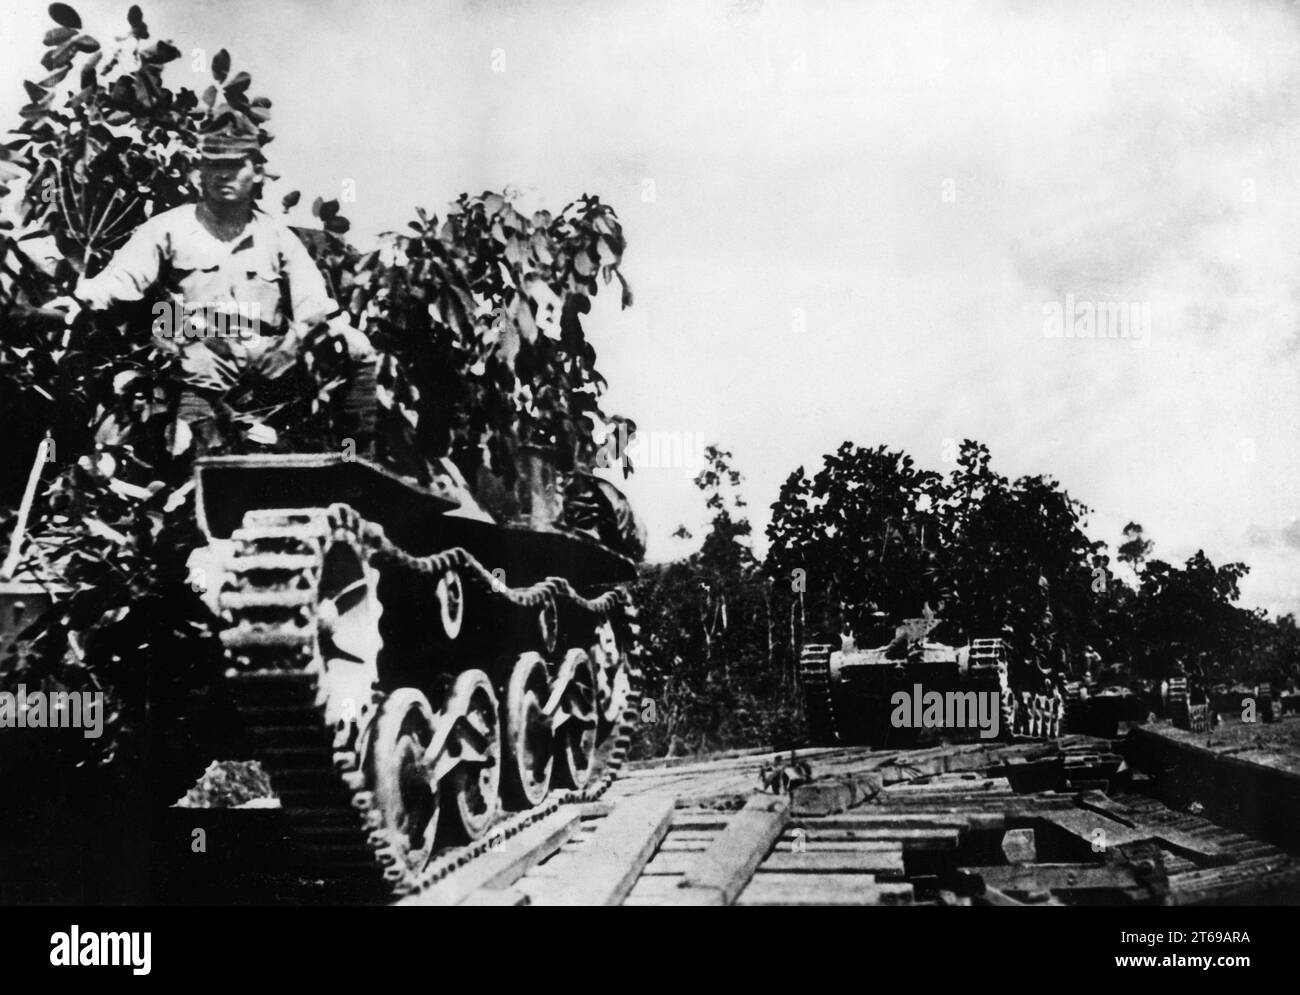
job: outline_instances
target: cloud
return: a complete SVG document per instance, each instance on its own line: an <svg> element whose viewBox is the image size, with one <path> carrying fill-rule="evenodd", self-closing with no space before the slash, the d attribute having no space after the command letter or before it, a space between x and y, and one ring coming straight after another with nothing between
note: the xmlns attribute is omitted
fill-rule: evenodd
<svg viewBox="0 0 1300 995"><path fill-rule="evenodd" d="M1175 562L1201 547L1217 561L1251 561L1243 603L1294 609L1300 565L1289 539L1257 546L1241 524L1285 522L1300 505L1300 394L1296 364L1300 267L1300 133L1293 124L1300 79L1300 26L1285 2L1127 3L766 2L472 3L220 3L176 1L145 10L154 34L190 46L227 47L275 103L275 168L305 200L354 179L358 199L345 207L359 237L402 226L416 203L438 210L459 192L515 184L554 207L590 190L617 208L630 238L626 266L638 300L629 312L599 298L589 327L610 385L609 408L632 415L644 431L695 433L734 452L761 537L766 507L793 466L814 466L844 440L905 448L937 470L945 438L986 441L1002 473L1051 473L1093 509L1093 533L1114 543L1126 521L1141 521ZM1151 345L1043 339L1043 305L1072 292L1078 299L1150 303ZM627 488L649 524L652 556L672 554L671 531L705 516L688 474L646 469ZM0 40L0 111L15 118L24 68L35 71L45 3L23 0ZM122 4L82 0L82 17L119 22Z"/></svg>

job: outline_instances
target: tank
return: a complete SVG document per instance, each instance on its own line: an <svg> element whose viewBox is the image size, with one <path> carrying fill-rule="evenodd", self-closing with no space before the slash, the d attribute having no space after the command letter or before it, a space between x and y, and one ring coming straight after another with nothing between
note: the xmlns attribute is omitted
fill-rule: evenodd
<svg viewBox="0 0 1300 995"><path fill-rule="evenodd" d="M249 756L265 768L313 876L327 887L394 898L420 886L420 874L441 847L480 839L502 814L536 808L557 794L595 798L621 763L638 709L639 679L629 650L637 628L627 589L637 572L634 555L610 547L612 533L600 516L565 515L565 492L544 460L527 460L509 497L510 519L497 518L481 505L454 465L444 459L432 486L420 487L376 464L338 454L211 456L195 463L197 518L207 544L190 556L191 581L219 620L228 687L241 719Z"/></svg>
<svg viewBox="0 0 1300 995"><path fill-rule="evenodd" d="M875 648L858 648L853 637L843 637L839 650L824 642L803 645L799 670L810 739L817 745L853 744L880 747L913 747L941 741L956 742L996 738L1052 738L1064 731L1065 695L1055 676L1030 665L1015 666L1007 643L1002 638L980 638L958 647L930 639L941 619L929 617L903 620L889 643Z"/></svg>
<svg viewBox="0 0 1300 995"><path fill-rule="evenodd" d="M1168 679L1167 704L1168 717L1179 728L1193 732L1209 732L1209 709L1205 692L1199 683L1190 681L1184 676L1175 676Z"/></svg>

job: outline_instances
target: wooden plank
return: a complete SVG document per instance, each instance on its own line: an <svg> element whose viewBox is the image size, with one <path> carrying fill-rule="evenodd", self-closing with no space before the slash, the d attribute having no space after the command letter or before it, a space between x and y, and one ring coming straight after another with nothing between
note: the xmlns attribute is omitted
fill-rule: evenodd
<svg viewBox="0 0 1300 995"><path fill-rule="evenodd" d="M564 905L607 906L620 904L631 890L644 867L669 830L673 812L673 799L648 797L632 799L619 803L590 838L583 850L570 856L568 871L562 878L540 882L541 886L532 893L533 905Z"/></svg>
<svg viewBox="0 0 1300 995"><path fill-rule="evenodd" d="M786 831L787 835L801 827L813 835L830 830L869 830L895 828L900 829L924 829L933 828L1001 830L1005 824L1005 818L1001 813L961 812L893 812L874 810L868 812L846 813L822 818L793 821Z"/></svg>
<svg viewBox="0 0 1300 995"><path fill-rule="evenodd" d="M684 771L707 771L749 764L757 769L763 762L790 756L790 751L775 752L765 747L728 751L705 757L682 757L630 762L626 765L624 777L629 778L641 777L646 772L665 770ZM870 753L866 748L815 747L796 750L797 758L810 760L845 754Z"/></svg>
<svg viewBox="0 0 1300 995"><path fill-rule="evenodd" d="M705 851L709 844L703 841L695 840L676 840L670 837L664 840L660 847L660 852L673 853L700 853Z"/></svg>
<svg viewBox="0 0 1300 995"><path fill-rule="evenodd" d="M685 887L711 889L719 892L725 905L732 904L781 834L789 818L789 804L784 798L754 795L705 852L698 857L695 866L685 874Z"/></svg>
<svg viewBox="0 0 1300 995"><path fill-rule="evenodd" d="M780 842L799 843L833 843L882 847L887 848L897 846L900 833L910 833L925 832L925 829L879 827L874 829L841 830L821 829L814 827L809 829L797 828L784 833ZM933 832L942 833L960 832L960 828L956 827L939 826L933 828Z"/></svg>
<svg viewBox="0 0 1300 995"><path fill-rule="evenodd" d="M622 903L629 906L684 907L696 907L700 906L717 907L723 904L721 894L715 889L706 889L681 887L673 889L660 895L651 897L641 896L635 898L631 896Z"/></svg>
<svg viewBox="0 0 1300 995"><path fill-rule="evenodd" d="M884 796L892 800L913 799L931 800L954 797L958 798L971 797L977 798L994 796L1009 797L1015 794L1004 779L999 778L977 783L964 781L929 784L902 784L892 785L885 789Z"/></svg>
<svg viewBox="0 0 1300 995"><path fill-rule="evenodd" d="M723 897L717 890L682 887L683 880L680 876L674 877L641 878L624 901L625 906L721 906Z"/></svg>
<svg viewBox="0 0 1300 995"><path fill-rule="evenodd" d="M739 811L752 793L752 789L748 788L743 791L718 793L711 792L694 795L678 797L677 804L684 807L707 806L720 811Z"/></svg>
<svg viewBox="0 0 1300 995"><path fill-rule="evenodd" d="M717 832L725 829L730 817L716 813L684 813L678 809L674 815L672 827L674 833L680 829L692 831L710 831Z"/></svg>
<svg viewBox="0 0 1300 995"><path fill-rule="evenodd" d="M399 899L398 906L430 906L459 904L480 889L506 889L553 853L576 833L581 819L579 811L566 806L503 841L499 848L493 849L453 872L430 889Z"/></svg>
<svg viewBox="0 0 1300 995"><path fill-rule="evenodd" d="M1026 903L1014 899L998 889L990 886L986 882L983 895L977 897L976 901L992 906L1024 906Z"/></svg>
<svg viewBox="0 0 1300 995"><path fill-rule="evenodd" d="M791 809L794 815L813 816L840 813L877 795L884 785L880 773L868 772L855 775L847 775L828 780L821 780L795 788L791 793Z"/></svg>
<svg viewBox="0 0 1300 995"><path fill-rule="evenodd" d="M651 877L660 877L669 876L679 878L694 866L700 852L665 852L661 850L647 864L643 870L641 880Z"/></svg>
<svg viewBox="0 0 1300 995"><path fill-rule="evenodd" d="M741 894L737 904L743 906L785 905L804 906L821 906L828 905L847 906L912 904L913 890L910 884L897 883L867 882L864 875L764 874L758 874Z"/></svg>
<svg viewBox="0 0 1300 995"><path fill-rule="evenodd" d="M894 829L886 828L867 830L837 831L829 838L824 834L819 838L811 835L797 842L812 849L819 844L834 845L838 847L853 847L871 843L900 844L904 852L921 851L952 850L958 846L961 830L943 827L934 829Z"/></svg>
<svg viewBox="0 0 1300 995"><path fill-rule="evenodd" d="M1091 845L1099 829L1104 833L1104 843L1109 848L1146 840L1153 840L1177 853L1211 864L1232 864L1236 859L1229 850L1218 844L1185 832L1163 826L1149 826L1134 818L1133 825L1126 825L1098 811L1081 810L1044 813L1041 818Z"/></svg>
<svg viewBox="0 0 1300 995"><path fill-rule="evenodd" d="M530 904L529 897L525 893L513 888L500 890L491 889L479 890L459 904L463 907L494 907L507 906L516 907Z"/></svg>
<svg viewBox="0 0 1300 995"><path fill-rule="evenodd" d="M870 874L880 878L901 879L904 875L904 864L901 849L885 850L804 851L797 852L781 851L770 854L758 868L757 874L785 873Z"/></svg>
<svg viewBox="0 0 1300 995"><path fill-rule="evenodd" d="M683 879L681 875L669 875L649 877L643 875L636 883L629 893L628 898L643 897L655 897L679 888Z"/></svg>
<svg viewBox="0 0 1300 995"><path fill-rule="evenodd" d="M965 872L979 876L985 884L1006 892L1100 890L1128 892L1135 889L1146 890L1135 879L1132 871L1117 865L1053 864L973 867L963 868Z"/></svg>
<svg viewBox="0 0 1300 995"><path fill-rule="evenodd" d="M880 852L902 851L901 842L886 840L780 840L774 845L773 852L865 852L869 851Z"/></svg>
<svg viewBox="0 0 1300 995"><path fill-rule="evenodd" d="M1136 825L1137 813L1106 795L1097 791L1086 791L1081 794L1079 798L1080 807L1102 814L1131 828Z"/></svg>

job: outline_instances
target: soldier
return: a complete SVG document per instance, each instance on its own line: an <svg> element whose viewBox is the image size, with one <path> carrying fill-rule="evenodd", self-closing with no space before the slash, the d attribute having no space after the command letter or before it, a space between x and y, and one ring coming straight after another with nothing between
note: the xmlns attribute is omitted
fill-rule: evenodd
<svg viewBox="0 0 1300 995"><path fill-rule="evenodd" d="M155 306L155 336L180 352L184 379L177 417L189 426L200 455L216 441L213 402L230 387L238 373L250 369L273 377L293 365L308 336L320 330L343 341L350 368L345 406L354 421L356 447L365 453L372 445L375 419L375 353L367 337L341 317L322 276L305 247L288 226L261 211L254 201L263 179L263 158L257 136L227 125L200 135L198 177L200 200L159 214L144 222L97 276L79 280L74 296L54 302L66 310L74 304L95 311L160 293L172 299ZM183 317L183 321L168 320L168 304Z"/></svg>

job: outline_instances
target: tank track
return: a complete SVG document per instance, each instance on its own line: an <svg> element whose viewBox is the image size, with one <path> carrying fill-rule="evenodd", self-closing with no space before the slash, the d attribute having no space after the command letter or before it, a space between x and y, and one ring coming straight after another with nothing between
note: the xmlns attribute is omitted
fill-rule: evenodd
<svg viewBox="0 0 1300 995"><path fill-rule="evenodd" d="M599 748L591 781L580 791L555 792L534 810L499 815L484 837L473 843L440 852L418 875L408 872L387 835L366 780L356 725L335 731L326 720L327 697L315 651L319 629L319 585L326 549L339 542L347 545L372 566L432 575L454 568L509 604L536 608L548 598L567 601L602 620L628 603L625 591L613 590L592 600L581 596L564 578L550 578L526 588L509 588L461 547L425 557L415 557L391 544L379 526L362 519L346 504L327 508L250 511L232 536L234 551L226 566L218 604L232 622L220 635L230 665L225 679L254 756L268 769L297 844L299 885L305 897L367 902L392 900L422 889L565 803L595 800L611 785L623 764L640 708L640 675L630 652L626 654L631 690L619 721ZM384 696L376 689L370 704L377 706Z"/></svg>
<svg viewBox="0 0 1300 995"><path fill-rule="evenodd" d="M839 737L831 688L830 661L832 646L828 644L809 644L802 647L799 668L799 678L803 691L810 741L815 745L829 745L838 742Z"/></svg>

